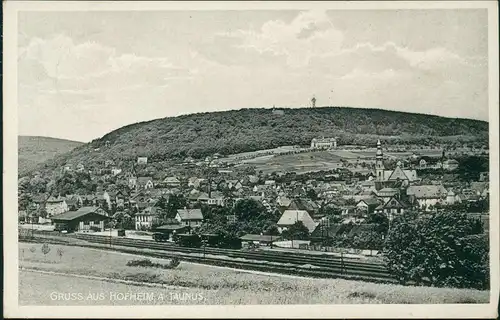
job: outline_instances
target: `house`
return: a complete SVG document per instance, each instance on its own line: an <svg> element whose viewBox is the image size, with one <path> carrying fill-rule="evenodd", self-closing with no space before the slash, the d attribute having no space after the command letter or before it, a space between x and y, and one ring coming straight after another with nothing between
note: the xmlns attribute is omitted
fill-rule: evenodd
<svg viewBox="0 0 500 320"><path fill-rule="evenodd" d="M447 194L446 197L446 204L451 205L452 205L456 203L460 203L461 201L460 197L454 193L452 189L449 189Z"/></svg>
<svg viewBox="0 0 500 320"><path fill-rule="evenodd" d="M180 180L178 178L174 177L167 177L163 180L163 184L168 187L179 187L181 184Z"/></svg>
<svg viewBox="0 0 500 320"><path fill-rule="evenodd" d="M83 164L81 163L79 163L76 167L76 171L79 172L83 172L85 168Z"/></svg>
<svg viewBox="0 0 500 320"><path fill-rule="evenodd" d="M384 203L388 201L391 198L397 195L399 195L399 190L394 188L384 188L377 191L374 191L373 194L376 195L377 198L381 199Z"/></svg>
<svg viewBox="0 0 500 320"><path fill-rule="evenodd" d="M290 205L292 201L292 200L284 196L280 196L276 201L276 202L278 206L288 208Z"/></svg>
<svg viewBox="0 0 500 320"><path fill-rule="evenodd" d="M316 228L316 224L312 218L307 211L303 210L285 210L277 223L278 229L280 233L284 230L288 228L298 221L302 221L302 222L308 229L310 233Z"/></svg>
<svg viewBox="0 0 500 320"><path fill-rule="evenodd" d="M273 115L278 116L282 116L286 113L284 112L286 111L278 109L274 109L274 108L273 106L272 113Z"/></svg>
<svg viewBox="0 0 500 320"><path fill-rule="evenodd" d="M320 209L317 203L309 199L299 198L294 198L290 203L287 209L292 210L304 210L311 214L311 215L315 215L319 210Z"/></svg>
<svg viewBox="0 0 500 320"><path fill-rule="evenodd" d="M97 198L95 194L87 194L89 195L85 195L81 196L83 202L82 206L97 206Z"/></svg>
<svg viewBox="0 0 500 320"><path fill-rule="evenodd" d="M194 177L190 178L189 178L188 182L188 186L190 187L194 187L196 189L201 188L199 187L203 185L202 184L206 181L206 179Z"/></svg>
<svg viewBox="0 0 500 320"><path fill-rule="evenodd" d="M69 211L69 209L65 199L59 196L56 198L52 196L46 200L45 204L45 208L47 213L47 217L49 217L63 213Z"/></svg>
<svg viewBox="0 0 500 320"><path fill-rule="evenodd" d="M410 206L410 205L394 196L384 203L380 204L377 208L376 207L374 213L381 213L385 214L388 218L389 220L393 220L396 215L398 215L402 214L411 207Z"/></svg>
<svg viewBox="0 0 500 320"><path fill-rule="evenodd" d="M242 183L238 180L229 180L227 183L227 187L232 190L238 190L242 188L243 187Z"/></svg>
<svg viewBox="0 0 500 320"><path fill-rule="evenodd" d="M323 138L313 138L311 141L311 149L327 149L336 148L337 146L337 138L327 138L321 137Z"/></svg>
<svg viewBox="0 0 500 320"><path fill-rule="evenodd" d="M442 165L443 169L450 171L457 169L459 167L459 163L457 160L453 159L447 159L449 160L445 160Z"/></svg>
<svg viewBox="0 0 500 320"><path fill-rule="evenodd" d="M484 182L489 181L489 172L480 172L479 182L480 180L480 182Z"/></svg>
<svg viewBox="0 0 500 320"><path fill-rule="evenodd" d="M59 231L65 230L69 232L88 232L92 230L97 231L104 231L104 222L109 220L110 218L103 214L103 210L97 207L82 207L75 211L68 211L64 213L54 216L51 219L55 226L54 230Z"/></svg>
<svg viewBox="0 0 500 320"><path fill-rule="evenodd" d="M104 209L111 210L112 206L111 202L111 198L108 192L106 191L102 192L100 192L96 193L96 197L97 205Z"/></svg>
<svg viewBox="0 0 500 320"><path fill-rule="evenodd" d="M364 211L369 214L374 212L375 210L380 204L379 200L378 200L374 198L366 198L368 199L363 199L358 201L355 207Z"/></svg>
<svg viewBox="0 0 500 320"><path fill-rule="evenodd" d="M148 161L148 158L146 157L138 157L137 160L137 164L142 165L146 165Z"/></svg>
<svg viewBox="0 0 500 320"><path fill-rule="evenodd" d="M122 169L114 167L111 170L112 175L115 176L121 173L122 171Z"/></svg>
<svg viewBox="0 0 500 320"><path fill-rule="evenodd" d="M208 194L209 193L202 192L198 194L194 194L193 197L196 196L197 201L203 204L208 204L208 202L210 198Z"/></svg>
<svg viewBox="0 0 500 320"><path fill-rule="evenodd" d="M184 208L186 209L178 209L175 218L181 225L183 225L191 227L200 227L203 221L203 215L201 211L201 209L190 209Z"/></svg>
<svg viewBox="0 0 500 320"><path fill-rule="evenodd" d="M149 205L141 211L135 214L135 229L138 230L145 230L143 229L150 230L151 228L154 220L158 215L158 208L153 206Z"/></svg>
<svg viewBox="0 0 500 320"><path fill-rule="evenodd" d="M154 188L153 180L152 177L138 177L137 180L137 188L141 189L145 189L145 190Z"/></svg>
<svg viewBox="0 0 500 320"><path fill-rule="evenodd" d="M49 197L47 194L43 193L41 194L36 194L32 196L32 204L34 205L35 209L38 209L44 207L46 202Z"/></svg>
<svg viewBox="0 0 500 320"><path fill-rule="evenodd" d="M208 205L217 206L224 206L225 204L225 200L223 194L219 192L212 192L208 200Z"/></svg>
<svg viewBox="0 0 500 320"><path fill-rule="evenodd" d="M353 226L350 224L330 224L328 220L324 220L318 224L314 231L311 234L311 240L337 237L348 233Z"/></svg>
<svg viewBox="0 0 500 320"><path fill-rule="evenodd" d="M137 177L136 177L132 175L128 177L128 185L130 189L135 189L137 186Z"/></svg>
<svg viewBox="0 0 500 320"><path fill-rule="evenodd" d="M448 192L442 185L422 185L418 186L412 186L408 187L407 192L408 198L409 196L410 203L416 205L420 208L425 210L429 210L430 206L434 206L438 203L440 203L445 200Z"/></svg>
<svg viewBox="0 0 500 320"><path fill-rule="evenodd" d="M481 198L481 196L477 194L478 193L471 189L463 189L460 194L456 195L461 199L462 202L476 202L480 200Z"/></svg>
<svg viewBox="0 0 500 320"><path fill-rule="evenodd" d="M482 198L486 198L489 194L489 182L471 182L470 187L470 189L476 192L476 194Z"/></svg>
<svg viewBox="0 0 500 320"><path fill-rule="evenodd" d="M274 180L266 180L264 183L264 185L269 186L274 186L276 185L276 181Z"/></svg>
<svg viewBox="0 0 500 320"><path fill-rule="evenodd" d="M69 211L75 211L79 208L83 206L83 200L81 196L77 195L69 195L65 197L65 200Z"/></svg>

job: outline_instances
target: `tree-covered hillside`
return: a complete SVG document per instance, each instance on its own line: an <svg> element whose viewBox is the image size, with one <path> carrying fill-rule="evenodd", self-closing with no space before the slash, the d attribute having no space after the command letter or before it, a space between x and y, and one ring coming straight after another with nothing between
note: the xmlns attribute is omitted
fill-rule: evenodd
<svg viewBox="0 0 500 320"><path fill-rule="evenodd" d="M199 158L215 153L230 154L272 148L284 145L309 145L312 137L339 137L339 144L353 144L374 145L377 139L393 144L415 143L419 144L440 143L452 144L465 142L487 144L488 138L488 123L483 121L445 118L436 116L389 111L376 109L366 109L339 107L323 107L318 108L280 109L284 112L274 112L270 109L245 109L230 111L193 114L138 123L123 127L55 159L45 164L45 168L59 166L68 163L131 159L141 155L148 156L153 161L162 159L190 157Z"/></svg>
<svg viewBox="0 0 500 320"><path fill-rule="evenodd" d="M37 167L41 163L58 155L66 153L83 144L82 142L46 137L34 136L18 136L18 170L20 174L27 172Z"/></svg>

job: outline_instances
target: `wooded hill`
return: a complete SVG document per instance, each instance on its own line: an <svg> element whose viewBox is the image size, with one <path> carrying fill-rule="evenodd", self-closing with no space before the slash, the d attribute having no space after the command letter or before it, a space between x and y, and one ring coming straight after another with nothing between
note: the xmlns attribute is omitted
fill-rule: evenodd
<svg viewBox="0 0 500 320"><path fill-rule="evenodd" d="M488 145L488 122L466 119L447 118L436 116L383 110L340 107L323 107L316 108L279 109L279 111L263 108L192 114L132 124L113 131L100 138L45 163L43 167L54 168L69 163L101 163L107 160L129 160L141 156L148 156L151 161L188 157L201 158L215 153L230 154L272 148L285 145L310 145L311 138L326 137L338 137L339 144L357 144L374 146L379 138L384 142L395 145L406 144L439 144L458 145L467 144Z"/></svg>
<svg viewBox="0 0 500 320"><path fill-rule="evenodd" d="M20 174L27 172L37 167L37 165L55 157L55 156L63 154L72 150L78 146L83 145L82 142L47 137L33 136L18 136L18 170Z"/></svg>

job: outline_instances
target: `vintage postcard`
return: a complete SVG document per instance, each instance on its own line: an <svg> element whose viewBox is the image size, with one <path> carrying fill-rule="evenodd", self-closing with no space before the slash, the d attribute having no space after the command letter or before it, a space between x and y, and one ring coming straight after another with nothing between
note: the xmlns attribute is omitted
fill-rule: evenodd
<svg viewBox="0 0 500 320"><path fill-rule="evenodd" d="M498 134L498 5L497 1L391 2L273 2L4 1L3 181L5 317L108 318L496 318L499 297Z"/></svg>

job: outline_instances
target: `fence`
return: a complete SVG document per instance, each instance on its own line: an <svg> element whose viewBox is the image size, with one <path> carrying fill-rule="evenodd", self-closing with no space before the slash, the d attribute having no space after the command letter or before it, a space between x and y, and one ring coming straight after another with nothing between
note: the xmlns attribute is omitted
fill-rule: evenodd
<svg viewBox="0 0 500 320"><path fill-rule="evenodd" d="M378 250L361 249L347 248L342 248L317 245L313 245L301 244L300 246L299 244L299 249L307 250L312 251L331 252L332 253L343 253L361 255L374 255L378 254Z"/></svg>

